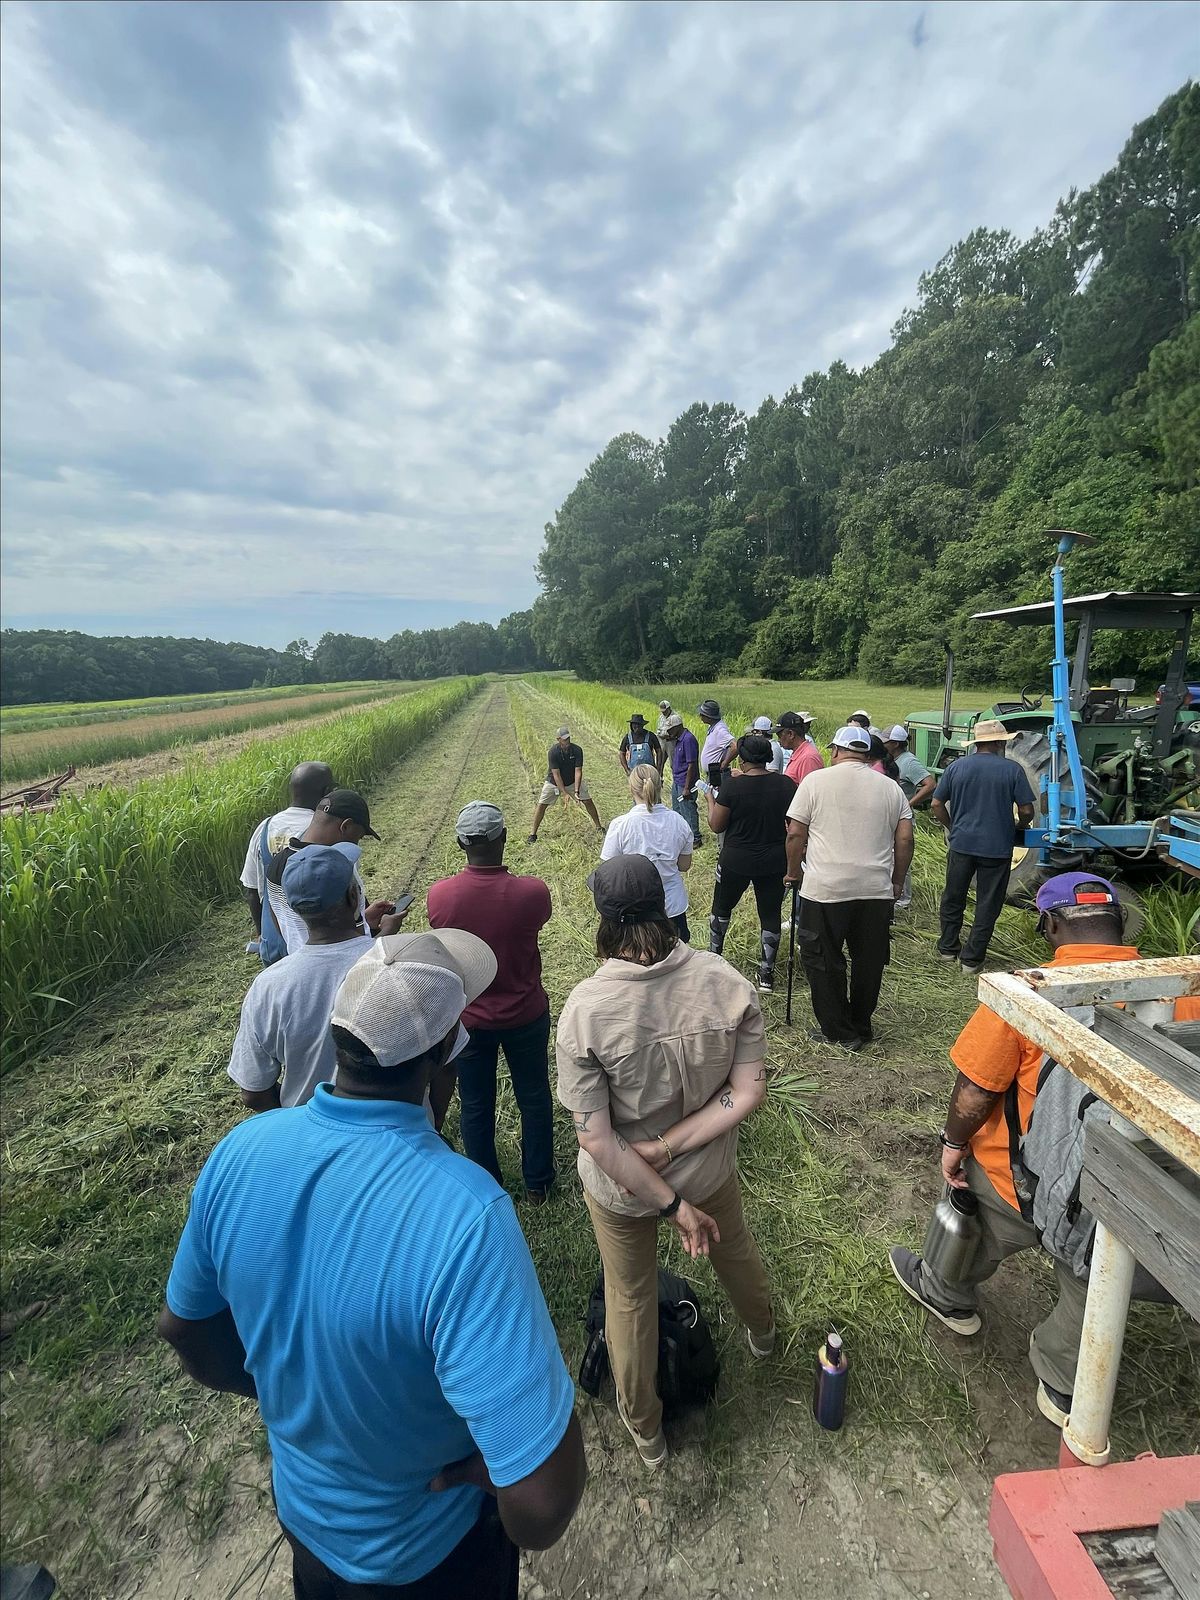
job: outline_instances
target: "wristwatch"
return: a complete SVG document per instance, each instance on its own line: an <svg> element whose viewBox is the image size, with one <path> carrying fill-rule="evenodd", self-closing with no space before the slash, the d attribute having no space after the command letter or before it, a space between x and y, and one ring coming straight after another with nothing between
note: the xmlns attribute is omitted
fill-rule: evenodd
<svg viewBox="0 0 1200 1600"><path fill-rule="evenodd" d="M670 1219L674 1217L680 1208L682 1202L682 1198L678 1192L675 1192L672 1201L658 1212L659 1216L664 1219Z"/></svg>
<svg viewBox="0 0 1200 1600"><path fill-rule="evenodd" d="M944 1148L959 1151L965 1150L969 1148L969 1141L962 1143L949 1140L944 1129L938 1135L939 1144Z"/></svg>

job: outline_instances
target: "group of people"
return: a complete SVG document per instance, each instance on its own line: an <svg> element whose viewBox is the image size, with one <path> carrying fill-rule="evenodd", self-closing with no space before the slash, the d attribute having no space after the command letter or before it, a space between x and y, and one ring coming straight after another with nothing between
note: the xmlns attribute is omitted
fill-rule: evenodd
<svg viewBox="0 0 1200 1600"><path fill-rule="evenodd" d="M297 1600L517 1599L519 1548L542 1549L561 1537L584 1492L586 1468L572 1385L495 1149L498 1057L503 1052L519 1109L525 1201L544 1204L557 1181L548 1051L551 1023L538 941L553 912L546 883L506 869L507 821L494 803L474 800L456 818L463 869L428 889L428 932L402 932L403 907L367 900L358 870L361 839L375 837L365 800L311 762L292 773L290 805L254 830L242 876L265 964L246 995L228 1069L251 1112L216 1148L200 1174L168 1284L159 1329L199 1383L258 1399L270 1442L277 1512L291 1551ZM870 728L851 718L834 736L827 768L801 712L733 739L708 700L704 751L667 706L662 739L634 718L621 752L634 804L610 828L589 885L597 914L595 973L575 986L557 1021L557 1098L573 1120L580 1180L604 1272L605 1335L620 1417L647 1469L668 1458L658 1391L657 1226L669 1221L689 1255L709 1257L757 1359L769 1359L777 1340L770 1276L744 1215L737 1166L739 1129L767 1095L766 1035L758 988L722 958L724 935L740 895L753 886L763 927L759 987L775 960L785 888L797 888L796 931L823 1037L855 1048L868 1039L893 906L903 894L912 850L912 801L929 794L929 775L905 762L901 728L882 741L901 777L875 770ZM1041 1053L981 1007L951 1051L959 1073L940 1140L941 1176L979 1197L985 1242L964 1282L945 1282L901 1246L890 1257L900 1287L955 1334L977 1331L976 1289L1010 1253L1039 1246L1006 1177L1005 1092L1014 1086L1024 1126L1036 1095ZM1115 888L1072 873L1042 886L1039 923L1060 962L1132 959ZM662 768L670 758L677 787L704 794L710 827L722 841L708 952L690 947L682 884L698 835L686 811L662 806ZM1059 1422L1069 1411L1083 1297L1059 1272L1060 1303L1032 1341L1040 1410ZM562 728L547 785L586 801L580 752ZM979 816L978 795L943 776L931 793L951 824ZM456 1091L463 1156L439 1133ZM275 958L263 935L274 927L287 951ZM984 738L964 770L996 753ZM977 874L988 852L961 850ZM989 771L986 793L1009 792Z"/></svg>

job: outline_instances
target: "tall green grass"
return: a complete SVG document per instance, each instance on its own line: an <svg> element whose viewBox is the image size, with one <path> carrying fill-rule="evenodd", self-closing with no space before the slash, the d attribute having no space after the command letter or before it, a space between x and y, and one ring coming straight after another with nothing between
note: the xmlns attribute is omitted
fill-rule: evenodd
<svg viewBox="0 0 1200 1600"><path fill-rule="evenodd" d="M105 719L3 733L0 750L0 780L6 788L21 781L60 772L69 766L92 767L286 722L305 720L408 692L407 684L382 684L351 689L327 696L319 692L267 701L255 700L245 704L204 706L188 711L173 710L156 715L139 715L115 722Z"/></svg>
<svg viewBox="0 0 1200 1600"><path fill-rule="evenodd" d="M4 1065L22 1059L84 1004L186 930L203 904L234 892L249 833L263 816L284 803L287 772L300 760L328 761L342 786L360 786L409 750L476 690L478 679L457 679L372 710L347 713L320 726L256 744L230 760L207 766L197 757L182 773L125 791L100 789L65 798L53 812L3 818L0 911L4 933L0 954L0 1004L5 1018Z"/></svg>
<svg viewBox="0 0 1200 1600"><path fill-rule="evenodd" d="M85 702L43 702L35 704L0 705L0 733L12 731L37 731L44 727L88 724L101 721L120 721L135 716L218 708L228 705L288 699L294 697L372 689L382 693L393 687L406 686L399 680L353 680L334 683L295 684L271 687ZM406 687L417 686L409 680Z"/></svg>

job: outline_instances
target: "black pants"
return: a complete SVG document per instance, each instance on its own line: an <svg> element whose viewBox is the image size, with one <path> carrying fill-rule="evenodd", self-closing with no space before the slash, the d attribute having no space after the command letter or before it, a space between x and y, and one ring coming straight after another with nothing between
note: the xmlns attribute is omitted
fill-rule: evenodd
<svg viewBox="0 0 1200 1600"><path fill-rule="evenodd" d="M826 903L800 898L796 933L797 946L810 987L814 1013L822 1031L828 1040L842 1042L871 1038L873 1013L878 1001L883 972L889 961L892 900L860 900ZM847 951L850 962L847 986Z"/></svg>
<svg viewBox="0 0 1200 1600"><path fill-rule="evenodd" d="M690 942L690 929L685 912L670 918L681 941L686 944Z"/></svg>
<svg viewBox="0 0 1200 1600"><path fill-rule="evenodd" d="M554 1182L553 1106L548 1077L548 1045L551 1018L548 1011L531 1023L504 1029L471 1028L469 1042L457 1060L461 1131L466 1155L503 1184L495 1143L498 1052L503 1049L521 1119L522 1174L527 1191L543 1192Z"/></svg>
<svg viewBox="0 0 1200 1600"><path fill-rule="evenodd" d="M948 853L946 881L940 904L940 936L937 947L941 953L950 956L961 955L962 961L970 965L980 965L986 957L991 936L1004 903L1011 871L1011 856L993 858L962 853L951 849ZM973 877L975 881L975 915L973 925L965 943L959 945L968 892Z"/></svg>
<svg viewBox="0 0 1200 1600"><path fill-rule="evenodd" d="M742 871L730 866L723 855L717 866L712 909L712 915L728 921L747 889L753 885L760 925L763 930L778 936L781 928L784 885L782 872L765 874Z"/></svg>
<svg viewBox="0 0 1200 1600"><path fill-rule="evenodd" d="M356 1583L337 1576L286 1528L282 1530L293 1552L293 1584L296 1600L464 1600L518 1600L519 1578L519 1552L504 1530L494 1502L487 1499L476 1524L441 1563L422 1578L411 1583L396 1584Z"/></svg>

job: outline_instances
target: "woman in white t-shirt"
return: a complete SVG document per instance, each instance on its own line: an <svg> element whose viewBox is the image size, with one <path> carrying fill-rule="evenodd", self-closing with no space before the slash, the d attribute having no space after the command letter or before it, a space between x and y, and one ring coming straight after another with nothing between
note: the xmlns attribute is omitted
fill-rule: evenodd
<svg viewBox="0 0 1200 1600"><path fill-rule="evenodd" d="M643 763L630 771L628 780L633 802L628 812L610 822L601 852L601 860L608 860L618 855L638 854L647 857L655 866L663 882L667 914L684 943L691 942L686 914L689 902L687 889L682 876L691 866L694 843L691 825L679 813L668 808L661 802L662 776L652 763Z"/></svg>

